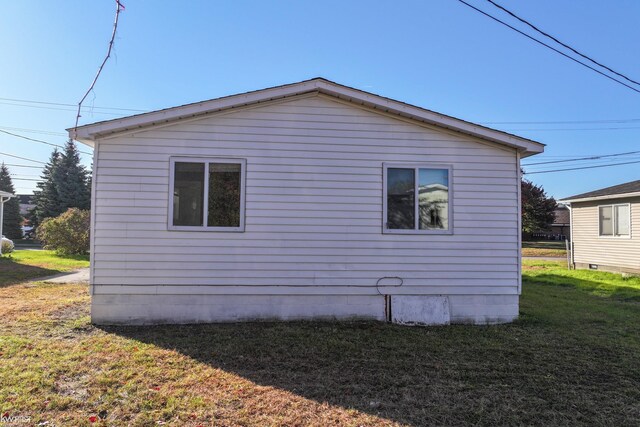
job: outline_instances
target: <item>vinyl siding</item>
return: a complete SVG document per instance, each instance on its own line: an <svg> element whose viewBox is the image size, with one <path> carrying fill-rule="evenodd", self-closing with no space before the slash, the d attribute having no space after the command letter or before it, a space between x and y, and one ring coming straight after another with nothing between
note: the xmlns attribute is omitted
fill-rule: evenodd
<svg viewBox="0 0 640 427"><path fill-rule="evenodd" d="M599 201L572 203L572 228L574 255L574 262L578 264L595 264L630 269L640 270L640 197L626 199L615 199ZM599 229L598 206L615 204L630 203L631 215L630 238L620 237L599 237Z"/></svg>
<svg viewBox="0 0 640 427"><path fill-rule="evenodd" d="M398 276L404 278L403 288L393 288L393 293L483 295L518 293L518 169L515 151L455 133L423 126L320 95L304 96L99 140L96 158L94 243L92 281L94 294L332 294L379 295L374 285L380 277ZM242 158L247 159L245 233L167 231L170 156ZM382 234L382 162L440 163L453 166L452 194L454 231L452 235L404 235Z"/></svg>

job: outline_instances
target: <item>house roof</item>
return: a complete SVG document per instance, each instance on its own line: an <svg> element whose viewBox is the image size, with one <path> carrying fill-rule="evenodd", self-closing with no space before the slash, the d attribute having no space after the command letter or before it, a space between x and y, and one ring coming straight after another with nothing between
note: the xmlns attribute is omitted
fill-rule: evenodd
<svg viewBox="0 0 640 427"><path fill-rule="evenodd" d="M19 203L22 204L31 204L33 195L29 194L25 195L26 194L20 194L15 196L19 199Z"/></svg>
<svg viewBox="0 0 640 427"><path fill-rule="evenodd" d="M554 220L552 225L560 226L561 225L569 225L570 223L570 212L568 208L564 207L559 207L555 209L554 214Z"/></svg>
<svg viewBox="0 0 640 427"><path fill-rule="evenodd" d="M130 116L113 120L103 121L67 129L70 137L93 147L93 141L110 135L178 121L184 119L199 117L226 110L309 93L320 93L368 107L458 132L517 149L524 158L544 151L544 144L501 131L496 130L405 103L332 82L323 78L315 78L310 80L189 104Z"/></svg>
<svg viewBox="0 0 640 427"><path fill-rule="evenodd" d="M574 202L614 198L619 198L633 196L640 196L640 180L638 180L629 182L584 193L562 199L562 201Z"/></svg>
<svg viewBox="0 0 640 427"><path fill-rule="evenodd" d="M14 197L14 194L3 191L0 191L0 197L7 197L11 198Z"/></svg>

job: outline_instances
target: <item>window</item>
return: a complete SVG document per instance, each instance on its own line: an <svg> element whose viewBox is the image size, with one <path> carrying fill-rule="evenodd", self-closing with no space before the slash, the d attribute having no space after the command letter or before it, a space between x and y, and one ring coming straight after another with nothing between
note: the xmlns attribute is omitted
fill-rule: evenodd
<svg viewBox="0 0 640 427"><path fill-rule="evenodd" d="M452 229L450 222L451 214L450 191L451 171L450 167L423 165L389 165L385 164L383 168L384 172L384 196L383 231L387 233L451 233Z"/></svg>
<svg viewBox="0 0 640 427"><path fill-rule="evenodd" d="M169 209L169 230L175 230L244 231L244 203L246 164L245 159L225 159L211 158L207 159L181 158L176 157L170 160L171 175L170 193L173 197Z"/></svg>
<svg viewBox="0 0 640 427"><path fill-rule="evenodd" d="M619 204L615 205L599 206L599 232L600 236L627 237L630 235L630 204Z"/></svg>

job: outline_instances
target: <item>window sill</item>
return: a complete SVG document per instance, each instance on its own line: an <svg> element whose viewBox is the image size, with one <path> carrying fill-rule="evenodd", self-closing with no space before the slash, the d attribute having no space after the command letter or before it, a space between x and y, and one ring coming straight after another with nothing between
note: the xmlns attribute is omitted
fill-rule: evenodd
<svg viewBox="0 0 640 427"><path fill-rule="evenodd" d="M598 237L602 239L631 239L631 235L599 235Z"/></svg>
<svg viewBox="0 0 640 427"><path fill-rule="evenodd" d="M383 234L388 234L411 235L453 235L453 230L422 230L400 229L383 229Z"/></svg>
<svg viewBox="0 0 640 427"><path fill-rule="evenodd" d="M245 232L244 227L215 227L193 226L168 226L168 231L188 231L195 232L193 231L200 232Z"/></svg>

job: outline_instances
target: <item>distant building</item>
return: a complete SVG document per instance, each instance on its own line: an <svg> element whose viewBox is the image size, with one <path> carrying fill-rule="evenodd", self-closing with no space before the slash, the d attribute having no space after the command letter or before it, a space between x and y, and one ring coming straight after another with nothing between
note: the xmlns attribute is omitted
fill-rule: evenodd
<svg viewBox="0 0 640 427"><path fill-rule="evenodd" d="M569 208L565 205L558 205L554 212L554 220L549 230L542 230L531 233L531 239L558 240L565 240L570 238L570 213Z"/></svg>
<svg viewBox="0 0 640 427"><path fill-rule="evenodd" d="M562 200L570 205L571 228L573 253L572 260L575 267L633 273L640 273L640 238L639 234L640 226L640 180L638 180L573 196Z"/></svg>
<svg viewBox="0 0 640 427"><path fill-rule="evenodd" d="M35 205L33 201L33 195L31 194L27 195L24 194L20 195L16 195L19 200L20 215L25 216L35 207Z"/></svg>

